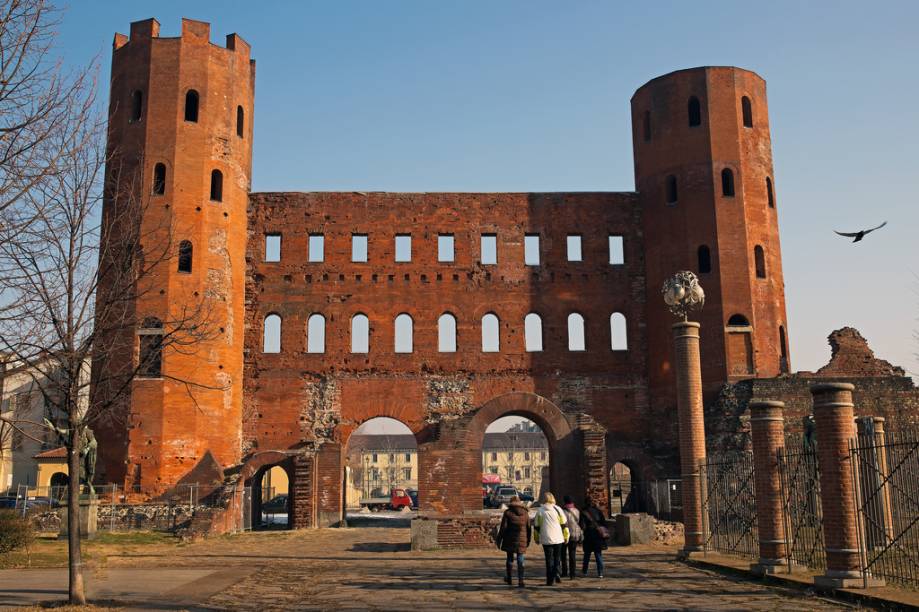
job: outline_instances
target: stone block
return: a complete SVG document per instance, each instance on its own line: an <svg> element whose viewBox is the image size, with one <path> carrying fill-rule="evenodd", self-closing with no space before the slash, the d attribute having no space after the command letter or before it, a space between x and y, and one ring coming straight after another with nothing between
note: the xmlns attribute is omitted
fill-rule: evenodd
<svg viewBox="0 0 919 612"><path fill-rule="evenodd" d="M656 535L655 520L652 516L642 513L629 513L627 514L620 514L616 516L614 540L617 545L627 546L634 544L645 544L653 542Z"/></svg>
<svg viewBox="0 0 919 612"><path fill-rule="evenodd" d="M96 499L90 500L81 500L79 503L79 528L81 538L93 538L97 532L98 510L98 503ZM65 537L69 535L69 531L68 510L66 506L60 510L61 521L59 537Z"/></svg>

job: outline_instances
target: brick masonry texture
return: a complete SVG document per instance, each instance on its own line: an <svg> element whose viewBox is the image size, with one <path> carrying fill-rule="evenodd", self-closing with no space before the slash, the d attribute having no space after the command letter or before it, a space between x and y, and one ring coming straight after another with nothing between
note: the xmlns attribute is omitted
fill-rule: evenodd
<svg viewBox="0 0 919 612"><path fill-rule="evenodd" d="M486 426L507 414L529 417L542 427L550 443L550 484L556 494L593 495L606 506L608 470L618 460L630 466L637 481L680 474L671 322L659 292L663 279L681 269L698 271L708 299L701 315L701 368L709 448L744 445L746 403L755 396L786 401L791 416L805 410L809 378L874 376L858 386L856 398L916 397L903 375L859 355L813 375L783 376L790 363L765 82L753 72L731 67L705 67L678 71L649 81L631 98L636 191L601 193L250 193L254 66L246 42L231 34L225 46L210 44L208 24L184 19L181 38L159 38L156 20L132 23L130 37L116 34L113 54L109 144L138 181L123 185L149 204L136 232L164 225L194 245L192 273L177 272L172 261L149 280L149 291L126 308L138 321L150 315L166 320L194 296L208 299L219 332L192 351L163 353L164 379L135 380L112 420L98 430L104 479L153 493L166 491L204 460L225 468L229 488L256 484L268 466L281 465L290 475L291 522L296 528L329 525L341 520L346 449L351 432L372 417L391 417L407 425L417 439L421 511L449 515L481 509L481 444ZM138 342L134 330L122 330L106 339L120 350L93 363L98 370L137 363ZM394 319L405 312L413 321L413 351L395 353ZM359 313L369 318L369 353L351 353L351 321ZM438 318L445 313L456 317L456 352L438 351ZM542 352L525 351L524 318L530 312L542 317ZM482 318L489 313L499 318L500 351L482 351ZM611 350L610 315L616 311L626 318L628 350ZM281 317L280 352L263 353L265 317ZM584 317L586 350L568 351L568 316ZM308 352L308 320L315 313L324 316L324 351ZM183 107L187 90L196 89L201 99L198 122L184 121ZM540 265L525 265L524 236L539 234ZM496 236L497 264L480 262L481 235ZM411 234L411 262L395 262L395 237ZM367 262L351 261L352 235L368 236ZM156 163L167 165L165 194L149 195ZM453 236L454 261L438 262L438 235ZM224 173L222 202L209 200L212 170ZM127 111L136 90L145 95L142 119L132 122ZM265 261L267 235L281 236L280 261ZM310 235L323 235L323 261L308 261ZM609 236L623 239L624 263L610 264ZM580 236L582 261L567 261L567 237ZM839 336L839 355L852 355L858 342ZM688 125L690 99L699 102L699 126ZM700 246L710 250L711 270L700 268ZM202 383L191 395L172 376ZM722 172L733 172L733 192L724 193ZM668 202L667 183L676 181L677 202ZM244 129L236 134L237 106L245 115ZM743 120L744 99L750 102L752 122Z"/></svg>

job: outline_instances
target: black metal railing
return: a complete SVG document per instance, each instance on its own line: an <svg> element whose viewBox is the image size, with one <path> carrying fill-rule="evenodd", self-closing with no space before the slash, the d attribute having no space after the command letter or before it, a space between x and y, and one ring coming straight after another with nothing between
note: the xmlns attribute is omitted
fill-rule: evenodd
<svg viewBox="0 0 919 612"><path fill-rule="evenodd" d="M784 451L780 451L778 456L789 572L797 565L817 570L826 569L826 560L824 543L820 489L819 467L815 447L807 443L804 437L798 436L787 439Z"/></svg>
<svg viewBox="0 0 919 612"><path fill-rule="evenodd" d="M857 522L859 534L863 573L867 582L870 578L880 578L895 586L919 589L919 430L908 429L900 432L882 432L868 431L851 440L849 447L853 463L853 478L856 492Z"/></svg>
<svg viewBox="0 0 919 612"><path fill-rule="evenodd" d="M756 558L759 552L754 487L754 464L752 454L745 452L715 457L709 457L701 468L703 503L703 519L706 523L705 549L727 554Z"/></svg>

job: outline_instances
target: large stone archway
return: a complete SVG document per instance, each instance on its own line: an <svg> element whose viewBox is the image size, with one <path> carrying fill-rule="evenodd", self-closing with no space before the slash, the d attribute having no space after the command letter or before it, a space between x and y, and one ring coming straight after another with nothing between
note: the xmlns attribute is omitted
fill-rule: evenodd
<svg viewBox="0 0 919 612"><path fill-rule="evenodd" d="M482 509L481 479L482 475L481 451L486 428L496 419L507 416L520 416L533 420L543 431L549 444L550 462L550 484L556 497L570 495L580 503L588 492L593 495L601 494L605 487L605 449L602 430L587 415L568 415L548 399L533 393L513 392L491 399L461 418L440 423L437 434L432 440L418 447L426 450L419 454L419 484L427 493L421 501L421 512L443 514L459 514L480 513ZM592 466L599 462L600 467L595 475L592 471Z"/></svg>

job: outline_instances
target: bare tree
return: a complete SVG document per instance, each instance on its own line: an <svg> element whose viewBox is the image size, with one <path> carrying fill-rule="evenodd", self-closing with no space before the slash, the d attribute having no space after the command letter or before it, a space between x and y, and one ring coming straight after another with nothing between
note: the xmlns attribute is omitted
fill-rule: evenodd
<svg viewBox="0 0 919 612"><path fill-rule="evenodd" d="M30 190L48 176L60 171L60 161L81 145L80 138L86 134L73 125L88 120L93 102L91 91L95 66L69 74L63 71L60 61L51 58L57 12L46 0L0 0L0 212L14 205Z"/></svg>

